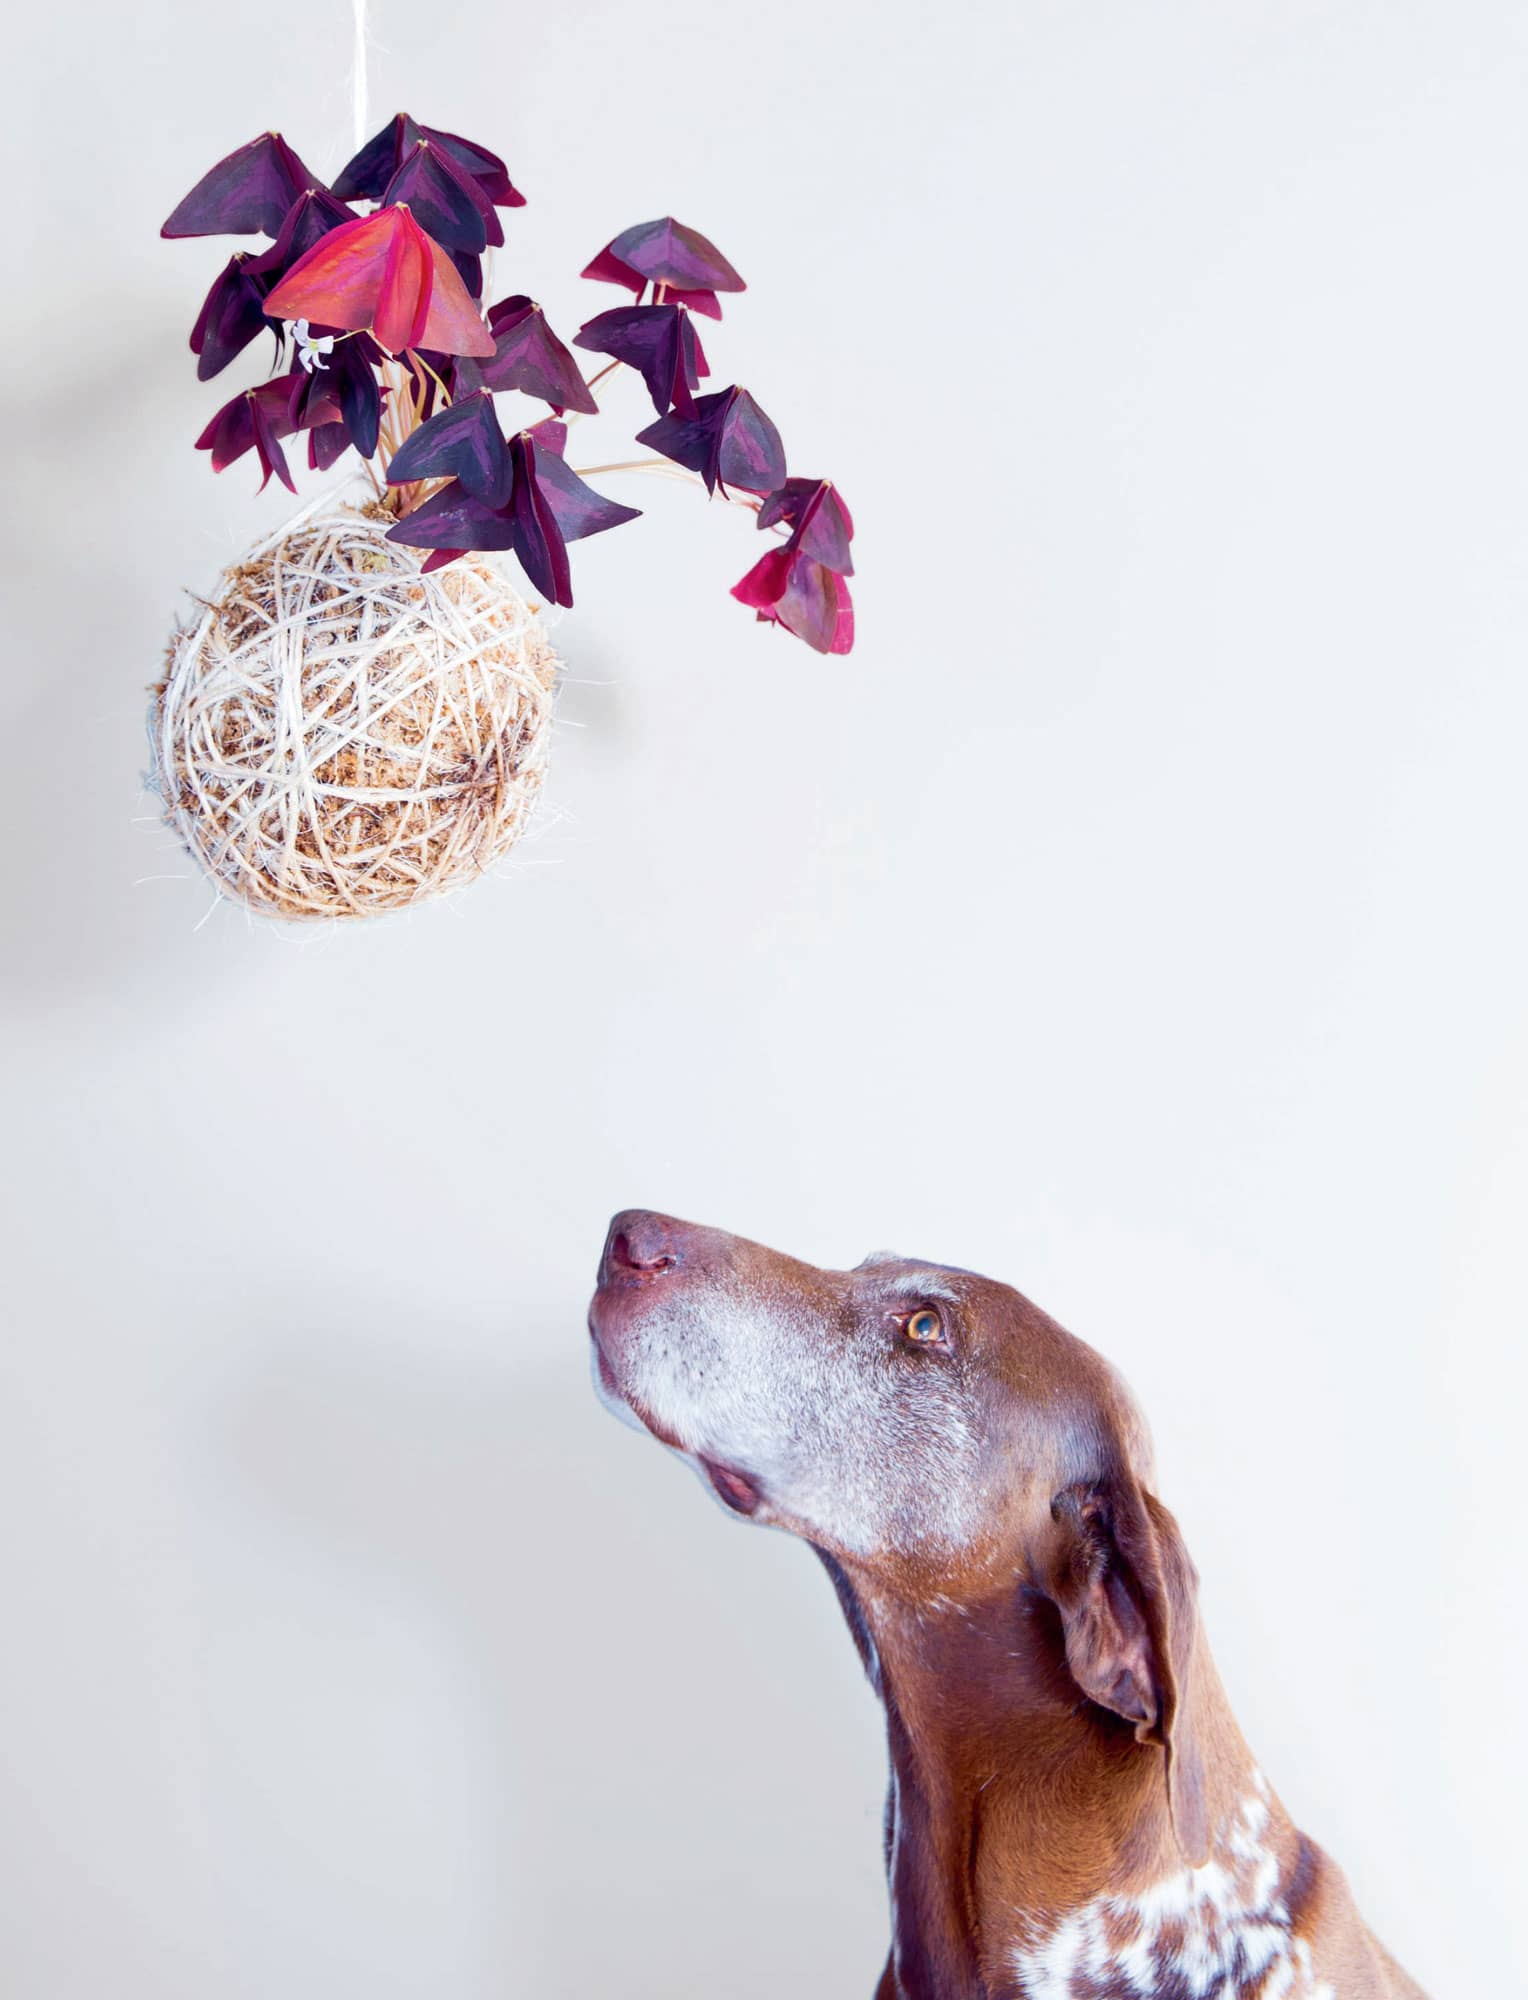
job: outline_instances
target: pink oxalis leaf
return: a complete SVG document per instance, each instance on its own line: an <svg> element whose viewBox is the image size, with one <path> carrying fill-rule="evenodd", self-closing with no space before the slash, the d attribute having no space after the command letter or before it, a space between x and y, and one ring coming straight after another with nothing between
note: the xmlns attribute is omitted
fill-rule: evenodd
<svg viewBox="0 0 1528 2000"><path fill-rule="evenodd" d="M372 332L382 347L396 355L409 348L427 348L455 354L490 355L494 341L445 251L419 226L406 206L386 208L329 231L293 265L265 302L271 317L308 320L327 326Z"/></svg>

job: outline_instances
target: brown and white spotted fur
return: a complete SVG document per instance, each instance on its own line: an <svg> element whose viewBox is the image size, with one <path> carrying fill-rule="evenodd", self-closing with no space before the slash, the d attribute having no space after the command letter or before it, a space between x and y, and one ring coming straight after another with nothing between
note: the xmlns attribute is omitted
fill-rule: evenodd
<svg viewBox="0 0 1528 2000"><path fill-rule="evenodd" d="M891 1771L885 1835L894 1937L876 2000L1423 2000L1362 1924L1341 1871L1293 1826L1244 1744L1217 1679L1196 1611L1197 1578L1173 1519L1155 1496L1148 1432L1110 1365L1011 1289L963 1271L882 1254L847 1272L821 1271L729 1234L634 1210L611 1223L590 1316L596 1384L608 1405L687 1459L733 1512L801 1535L825 1562L887 1724Z"/></svg>

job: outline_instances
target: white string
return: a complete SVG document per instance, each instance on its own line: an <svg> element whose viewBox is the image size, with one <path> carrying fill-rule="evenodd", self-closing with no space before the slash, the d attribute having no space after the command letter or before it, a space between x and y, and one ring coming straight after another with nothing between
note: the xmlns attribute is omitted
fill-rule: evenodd
<svg viewBox="0 0 1528 2000"><path fill-rule="evenodd" d="M354 142L358 151L368 137L367 66L367 0L352 0L354 32L351 77Z"/></svg>

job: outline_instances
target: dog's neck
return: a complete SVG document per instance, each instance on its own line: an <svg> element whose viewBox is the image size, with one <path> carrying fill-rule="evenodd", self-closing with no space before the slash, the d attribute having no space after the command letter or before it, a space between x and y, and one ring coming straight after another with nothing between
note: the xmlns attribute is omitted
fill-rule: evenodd
<svg viewBox="0 0 1528 2000"><path fill-rule="evenodd" d="M829 1559L829 1568L871 1681L885 1708L892 1773L885 1834L895 1943L877 2000L989 2000L1018 1993L1069 1994L1072 1972L1105 1971L1108 1926L1096 1912L1125 1913L1116 1926L1136 1952L1137 1980L1153 1948L1146 1924L1131 1915L1132 1899L1193 1930L1195 1897L1214 1891L1213 1923L1223 1926L1227 1901L1251 1920L1273 1906L1297 1859L1296 1838L1263 1787L1224 1700L1206 1652L1196 1666L1198 1725L1208 1739L1211 1822L1220 1829L1209 1869L1191 1873L1177 1843L1168 1805L1161 1749L1138 1743L1132 1729L1083 1699L1068 1673L1058 1621L1045 1598L1018 1590L979 1604L913 1603L856 1585ZM1169 1955L1163 1955L1161 1992L1177 1991ZM1138 1982L1118 1989L1144 1995L1157 1989Z"/></svg>

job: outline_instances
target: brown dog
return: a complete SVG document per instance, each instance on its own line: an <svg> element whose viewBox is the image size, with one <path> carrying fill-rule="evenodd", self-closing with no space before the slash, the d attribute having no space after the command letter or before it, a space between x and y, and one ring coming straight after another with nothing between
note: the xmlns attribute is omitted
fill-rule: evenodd
<svg viewBox="0 0 1528 2000"><path fill-rule="evenodd" d="M876 1255L851 1272L822 1271L729 1234L631 1210L612 1221L590 1317L597 1382L607 1403L692 1462L728 1508L807 1539L828 1567L870 1680L885 1707L892 1770L885 1833L894 1939L877 2000L1423 2000L1362 1924L1341 1871L1292 1825L1242 1741L1196 1618L1196 1575L1172 1517L1154 1496L1149 1436L1131 1397L1109 1364L1012 1290L964 1271Z"/></svg>

